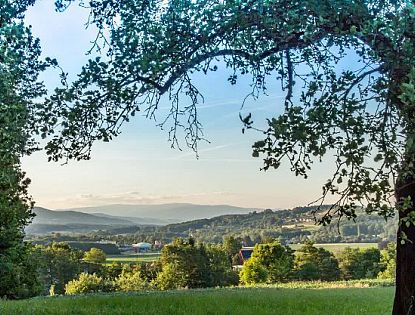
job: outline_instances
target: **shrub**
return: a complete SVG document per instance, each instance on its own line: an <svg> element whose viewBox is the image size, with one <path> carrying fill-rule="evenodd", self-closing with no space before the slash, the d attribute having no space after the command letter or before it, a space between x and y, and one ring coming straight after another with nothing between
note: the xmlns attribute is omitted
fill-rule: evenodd
<svg viewBox="0 0 415 315"><path fill-rule="evenodd" d="M114 283L117 291L127 292L138 291L144 290L149 288L148 282L142 277L141 272L137 269L131 269L128 265L123 268L121 275L117 278L116 278Z"/></svg>
<svg viewBox="0 0 415 315"><path fill-rule="evenodd" d="M241 282L245 284L251 285L253 284L264 283L266 282L268 278L268 274L267 269L257 260L259 259L251 258L247 261L246 261L239 275L240 279Z"/></svg>
<svg viewBox="0 0 415 315"><path fill-rule="evenodd" d="M188 275L176 265L172 263L168 263L163 266L162 272L158 273L155 283L156 287L161 290L167 290L179 288L184 288L188 286Z"/></svg>
<svg viewBox="0 0 415 315"><path fill-rule="evenodd" d="M65 287L65 293L69 295L78 294L82 294L100 292L108 292L113 291L113 285L109 282L98 276L94 274L81 273L78 279L73 280L68 282Z"/></svg>
<svg viewBox="0 0 415 315"><path fill-rule="evenodd" d="M378 275L379 280L380 279L395 279L396 271L396 244L394 243L389 243L384 250L381 251L380 266L381 270Z"/></svg>

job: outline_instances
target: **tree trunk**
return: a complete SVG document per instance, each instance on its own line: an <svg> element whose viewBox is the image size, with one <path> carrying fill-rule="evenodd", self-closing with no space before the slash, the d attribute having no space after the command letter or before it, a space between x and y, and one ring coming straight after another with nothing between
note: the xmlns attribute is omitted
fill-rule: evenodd
<svg viewBox="0 0 415 315"><path fill-rule="evenodd" d="M392 315L415 315L415 225L411 224L408 228L405 224L399 226L397 234L397 246L396 269L396 287L394 303ZM415 182L411 180L402 185L398 185L396 189L396 197L398 202L409 195L414 203L411 208L404 211L399 211L399 219L406 217L408 213L415 210ZM402 237L401 239L402 232L406 235L408 239L405 244L401 244Z"/></svg>

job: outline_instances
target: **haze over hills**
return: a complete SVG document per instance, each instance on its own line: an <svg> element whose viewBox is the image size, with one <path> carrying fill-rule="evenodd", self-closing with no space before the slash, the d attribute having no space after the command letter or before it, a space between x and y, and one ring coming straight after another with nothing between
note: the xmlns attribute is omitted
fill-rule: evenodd
<svg viewBox="0 0 415 315"><path fill-rule="evenodd" d="M34 208L34 212L36 216L33 221L26 229L27 234L45 234L53 232L74 232L72 233L88 232L96 230L109 230L127 227L134 227L148 225L163 225L201 219L208 219L222 215L241 214L245 214L255 211L251 209L224 205L217 205L213 206L209 205L181 204L164 204L160 205L112 205L96 207L75 208L64 210L51 210L39 207Z"/></svg>
<svg viewBox="0 0 415 315"><path fill-rule="evenodd" d="M147 218L141 218L135 217L131 218L127 218L98 213L90 214L72 210L66 211L55 211L39 207L35 207L34 212L36 215L32 222L25 230L29 234L42 234L54 232L89 232L95 230L110 230L116 228L149 225L162 225L170 223L168 220L164 220Z"/></svg>
<svg viewBox="0 0 415 315"><path fill-rule="evenodd" d="M126 218L146 218L157 219L167 221L170 223L176 223L200 219L207 219L222 215L231 214L247 214L254 211L262 211L262 209L245 208L227 205L203 205L184 203L170 203L172 204L144 205L121 205L119 204L93 207L88 207L65 209L61 209L68 211L68 210L92 214L102 214Z"/></svg>

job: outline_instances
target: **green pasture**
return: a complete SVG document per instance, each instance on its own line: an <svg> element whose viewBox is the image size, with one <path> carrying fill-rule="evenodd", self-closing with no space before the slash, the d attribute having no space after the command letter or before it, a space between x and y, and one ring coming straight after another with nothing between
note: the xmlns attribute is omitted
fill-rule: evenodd
<svg viewBox="0 0 415 315"><path fill-rule="evenodd" d="M336 255L337 254L342 251L347 247L356 248L378 248L378 244L376 243L326 243L324 244L314 244L315 247L321 247L332 252ZM293 250L297 250L303 246L302 244L291 244L289 245Z"/></svg>
<svg viewBox="0 0 415 315"><path fill-rule="evenodd" d="M215 289L185 290L158 292L146 292L130 294L102 294L79 296L47 297L18 301L0 301L0 314L29 314L33 315L66 314L88 315L95 314L144 314L148 315L155 314L165 315L186 314L198 314L202 315L215 314L230 314L259 315L263 314L300 315L320 315L324 314L349 315L375 315L390 314L393 297L393 287L300 289L291 289L272 287L259 287L255 288L237 288Z"/></svg>
<svg viewBox="0 0 415 315"><path fill-rule="evenodd" d="M136 253L138 254L118 255L111 255L107 256L106 263L120 262L121 263L133 263L146 262L150 262L158 260L160 256L160 253Z"/></svg>

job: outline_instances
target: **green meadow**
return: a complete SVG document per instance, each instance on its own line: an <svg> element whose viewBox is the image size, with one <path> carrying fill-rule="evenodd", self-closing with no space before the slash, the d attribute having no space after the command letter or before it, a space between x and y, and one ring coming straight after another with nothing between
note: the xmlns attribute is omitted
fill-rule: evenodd
<svg viewBox="0 0 415 315"><path fill-rule="evenodd" d="M266 286L249 288L245 287L216 289L182 290L159 292L154 291L128 294L100 294L80 296L47 297L18 301L0 301L0 314L29 314L33 315L64 314L90 315L95 314L144 314L148 315L155 314L171 315L176 314L198 314L202 315L213 314L247 314L320 315L324 314L333 315L351 315L355 314L374 315L390 314L392 305L394 288L378 286L374 287L348 287L339 285L338 287L305 289L300 286L288 288Z"/></svg>
<svg viewBox="0 0 415 315"><path fill-rule="evenodd" d="M354 248L360 248L364 249L369 248L378 248L378 244L376 243L325 243L323 244L314 244L315 247L321 247L329 251L336 255L342 251L347 247ZM290 244L290 246L293 250L297 250L303 246L302 244Z"/></svg>
<svg viewBox="0 0 415 315"><path fill-rule="evenodd" d="M120 262L121 263L130 263L147 262L151 262L156 260L160 258L160 253L138 253L140 254L119 255L111 255L107 256L106 263Z"/></svg>

